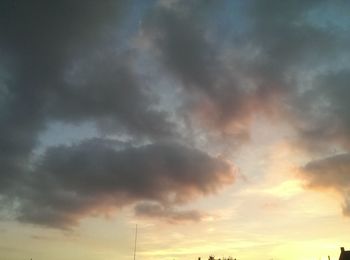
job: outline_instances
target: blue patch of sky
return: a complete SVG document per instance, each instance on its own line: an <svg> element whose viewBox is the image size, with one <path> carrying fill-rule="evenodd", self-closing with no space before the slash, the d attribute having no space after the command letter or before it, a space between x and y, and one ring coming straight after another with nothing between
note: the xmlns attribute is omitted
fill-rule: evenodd
<svg viewBox="0 0 350 260"><path fill-rule="evenodd" d="M132 41L134 36L138 33L141 21L150 9L154 5L156 1L152 0L146 1L136 1L132 2L128 10L128 13L122 21L121 21L118 32L119 39L122 39L118 43L118 51L125 51L129 49L132 45L131 41Z"/></svg>
<svg viewBox="0 0 350 260"><path fill-rule="evenodd" d="M248 6L249 8L250 1L219 1L219 7L208 10L206 15L207 17L204 22L204 26L212 30L213 35L219 45L228 43L232 44L232 41L242 40L244 34L251 29L252 24L247 12Z"/></svg>
<svg viewBox="0 0 350 260"><path fill-rule="evenodd" d="M334 39L333 41L334 45L329 47L327 52L324 53L318 57L314 57L313 61L318 61L318 63L313 63L311 68L310 63L306 62L298 65L298 85L303 87L302 91L310 89L314 87L316 82L313 81L320 75L327 73L332 73L346 69L350 69L350 54L347 50L350 39L348 32L350 28L350 2L346 1L327 1L314 6L313 8L306 12L301 22L301 26L304 24L325 32Z"/></svg>
<svg viewBox="0 0 350 260"><path fill-rule="evenodd" d="M340 32L349 31L350 25L350 1L328 1L320 5L319 5L308 12L305 19L311 24L316 27L325 29L329 29L335 32Z"/></svg>
<svg viewBox="0 0 350 260"><path fill-rule="evenodd" d="M0 119L1 119L7 116L10 111L7 109L13 99L13 97L10 89L11 83L11 82L15 80L13 74L12 76L11 72L13 69L14 64L10 61L5 53L0 52Z"/></svg>
<svg viewBox="0 0 350 260"><path fill-rule="evenodd" d="M45 131L39 135L39 146L35 149L34 154L42 154L48 147L53 146L64 145L68 145L79 142L85 139L96 137L99 136L95 126L92 122L88 122L79 124L68 124L56 121L58 122L51 122Z"/></svg>

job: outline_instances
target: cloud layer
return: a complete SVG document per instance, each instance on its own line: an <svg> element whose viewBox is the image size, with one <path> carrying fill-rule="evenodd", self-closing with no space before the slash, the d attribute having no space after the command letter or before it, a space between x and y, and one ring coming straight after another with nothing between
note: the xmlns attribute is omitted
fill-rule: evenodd
<svg viewBox="0 0 350 260"><path fill-rule="evenodd" d="M331 190L336 193L340 195L343 199L343 203L342 207L344 216L350 216L350 178L349 174L350 170L350 153L336 155L323 159L310 162L303 167L302 175L305 179L306 183L309 187L313 189L326 190Z"/></svg>
<svg viewBox="0 0 350 260"><path fill-rule="evenodd" d="M38 0L25 2L11 0L0 3L0 196L9 201L16 201L15 215L20 221L65 228L76 225L82 217L136 204L135 212L138 216L159 218L173 223L185 220L199 220L203 214L195 211L181 211L178 207L200 197L215 193L233 182L232 167L217 155L224 153L220 147L229 144L234 151L249 141L254 119L262 117L272 123L283 122L289 126L294 135L288 140L313 156L328 155L333 148L343 151L344 155L309 163L303 169L310 186L329 187L337 189L344 198L344 213L348 211L348 193L346 181L350 134L349 101L349 18L345 10L350 10L350 5L343 1L241 1L166 1L125 2L113 1L61 1L53 3ZM53 147L41 146L39 139L55 121L67 125L81 125L89 122L97 133L96 138ZM168 97L164 99L171 92L176 98Z"/></svg>
<svg viewBox="0 0 350 260"><path fill-rule="evenodd" d="M211 157L201 151L176 144L153 144L137 147L128 146L121 148L120 144L114 144L113 140L94 139L71 146L59 146L48 149L45 154L36 164L35 168L25 178L25 182L16 186L16 194L21 202L17 209L19 213L18 219L27 222L66 228L77 224L81 217L88 215L100 214L138 202L147 201L158 204L147 210L144 206L137 206L137 213L152 215L171 220L190 218L194 220L199 220L198 213L190 212L174 212L172 207L184 204L196 198L216 193L224 186L232 183L234 179L233 172L229 164L222 160ZM165 207L172 210L164 214L161 207Z"/></svg>

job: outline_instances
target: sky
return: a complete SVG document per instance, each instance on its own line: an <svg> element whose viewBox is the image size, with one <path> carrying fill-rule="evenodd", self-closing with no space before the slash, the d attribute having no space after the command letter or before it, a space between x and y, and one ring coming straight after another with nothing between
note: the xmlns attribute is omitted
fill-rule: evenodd
<svg viewBox="0 0 350 260"><path fill-rule="evenodd" d="M172 0L104 1L90 0L1 0L0 6L0 259L105 260L134 258L135 224L138 228L136 259L157 260L207 259L210 254L218 258L231 256L240 259L318 260L338 258L341 246L350 247L350 2L343 0L222 0L216 1Z"/></svg>

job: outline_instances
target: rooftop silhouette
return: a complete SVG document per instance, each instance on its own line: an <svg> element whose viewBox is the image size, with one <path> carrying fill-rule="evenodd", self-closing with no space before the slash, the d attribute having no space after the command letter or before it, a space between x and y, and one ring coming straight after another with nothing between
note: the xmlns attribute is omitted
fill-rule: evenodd
<svg viewBox="0 0 350 260"><path fill-rule="evenodd" d="M346 251L343 246L342 248L341 246L341 252L339 258L339 260L350 260L350 251Z"/></svg>

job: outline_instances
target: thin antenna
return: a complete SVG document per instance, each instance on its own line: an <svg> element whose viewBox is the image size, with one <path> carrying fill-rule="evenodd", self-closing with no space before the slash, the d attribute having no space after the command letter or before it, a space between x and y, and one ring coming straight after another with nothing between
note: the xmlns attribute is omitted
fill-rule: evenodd
<svg viewBox="0 0 350 260"><path fill-rule="evenodd" d="M136 259L136 252L137 238L137 223L136 226L135 233L135 237L134 252L134 260Z"/></svg>

